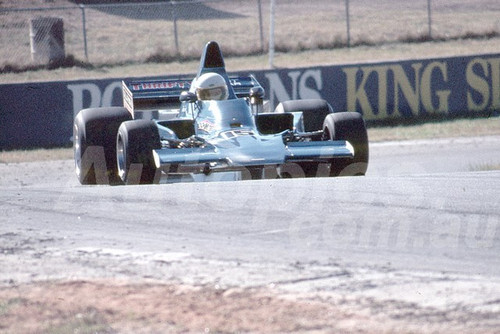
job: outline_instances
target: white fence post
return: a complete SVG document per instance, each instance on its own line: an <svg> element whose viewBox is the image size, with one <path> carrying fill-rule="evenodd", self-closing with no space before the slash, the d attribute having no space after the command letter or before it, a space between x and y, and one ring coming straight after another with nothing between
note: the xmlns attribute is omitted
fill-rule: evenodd
<svg viewBox="0 0 500 334"><path fill-rule="evenodd" d="M431 0L427 0L428 19L428 33L429 39L432 39L432 17L431 4Z"/></svg>
<svg viewBox="0 0 500 334"><path fill-rule="evenodd" d="M275 43L274 39L275 21L275 0L271 0L270 7L270 26L269 47L269 64L270 68L273 68L274 53Z"/></svg>
<svg viewBox="0 0 500 334"><path fill-rule="evenodd" d="M175 46L177 55L180 55L179 45L178 36L177 20L176 11L176 2L171 0L170 2L172 6L172 17L173 21L174 37Z"/></svg>
<svg viewBox="0 0 500 334"><path fill-rule="evenodd" d="M264 52L264 40L263 29L262 10L262 5L261 0L258 0L258 8L259 24L260 38L261 52Z"/></svg>
<svg viewBox="0 0 500 334"><path fill-rule="evenodd" d="M349 47L351 46L350 27L350 19L349 4L349 0L345 0L346 17L346 21L347 39L347 46Z"/></svg>
<svg viewBox="0 0 500 334"><path fill-rule="evenodd" d="M85 6L82 4L78 5L80 6L82 13L82 26L83 34L84 52L86 61L88 62L89 58L88 57L87 35L86 30L86 25Z"/></svg>

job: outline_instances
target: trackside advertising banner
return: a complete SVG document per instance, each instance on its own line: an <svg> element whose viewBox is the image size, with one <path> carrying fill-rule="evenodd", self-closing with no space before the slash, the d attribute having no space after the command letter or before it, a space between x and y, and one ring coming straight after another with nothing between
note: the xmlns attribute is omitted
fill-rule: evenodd
<svg viewBox="0 0 500 334"><path fill-rule="evenodd" d="M266 90L266 97L274 107L281 101L296 99L323 98L329 102L335 111L356 111L362 113L366 120L379 120L397 117L409 118L432 114L461 115L500 110L500 54L365 64L343 65L292 69L280 69L238 73L230 72L231 76L253 74ZM0 85L0 149L9 149L67 145L71 143L73 116L83 108L122 105L121 79L116 79L14 84ZM166 75L162 78L178 78L178 76Z"/></svg>

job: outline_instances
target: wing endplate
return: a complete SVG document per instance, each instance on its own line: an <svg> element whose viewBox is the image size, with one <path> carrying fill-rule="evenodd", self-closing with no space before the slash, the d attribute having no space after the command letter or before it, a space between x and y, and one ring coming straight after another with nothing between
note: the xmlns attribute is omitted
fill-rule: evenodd
<svg viewBox="0 0 500 334"><path fill-rule="evenodd" d="M124 106L133 115L135 110L148 110L171 109L179 105L179 98L182 91L190 90L191 80L181 79L160 79L158 80L134 81L122 81L123 100Z"/></svg>
<svg viewBox="0 0 500 334"><path fill-rule="evenodd" d="M286 157L286 162L303 161L321 161L322 159L329 160L333 158L354 158L354 150L351 144L346 141L312 141L310 142L294 142L288 143L287 147L288 153Z"/></svg>

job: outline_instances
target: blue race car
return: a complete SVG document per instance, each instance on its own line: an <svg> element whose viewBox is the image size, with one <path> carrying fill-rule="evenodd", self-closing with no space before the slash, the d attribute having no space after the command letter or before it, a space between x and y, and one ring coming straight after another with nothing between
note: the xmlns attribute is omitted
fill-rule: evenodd
<svg viewBox="0 0 500 334"><path fill-rule="evenodd" d="M226 72L222 54L217 42L208 42L203 52L197 76L192 80L175 80L123 81L124 107L94 108L81 110L74 120L74 152L76 172L81 184L140 184L157 183L161 178L200 174L209 175L218 172L233 172L241 179L258 179L263 178L365 175L368 164L368 139L364 121L359 113L351 112L333 113L330 105L324 100L293 100L280 103L273 112L264 112L264 90L254 77L229 77Z"/></svg>

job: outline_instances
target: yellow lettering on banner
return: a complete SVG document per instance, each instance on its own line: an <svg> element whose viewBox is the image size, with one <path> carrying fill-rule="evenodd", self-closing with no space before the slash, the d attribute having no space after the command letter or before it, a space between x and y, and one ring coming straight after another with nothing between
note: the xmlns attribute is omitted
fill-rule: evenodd
<svg viewBox="0 0 500 334"><path fill-rule="evenodd" d="M435 92L438 97L439 104L436 109L432 102L432 74L435 69L440 71L442 75L444 82L448 81L447 62L436 62L429 63L422 73L421 82L421 89L420 87L421 101L423 106L427 112L433 113L437 112L442 113L447 113L449 110L449 97L451 93L451 90L440 90Z"/></svg>
<svg viewBox="0 0 500 334"><path fill-rule="evenodd" d="M288 76L291 80L292 84L292 99L294 100L298 99L298 91L297 87L298 79L300 76L300 71L292 71L288 73Z"/></svg>
<svg viewBox="0 0 500 334"><path fill-rule="evenodd" d="M269 84L269 94L270 104L274 106L280 101L285 101L290 100L290 96L288 93L279 76L278 73L273 72L271 73L266 73L265 76L268 80ZM274 101L276 97L277 102Z"/></svg>
<svg viewBox="0 0 500 334"><path fill-rule="evenodd" d="M492 76L491 85L492 102L491 107L496 110L500 109L500 58L493 58L488 60L491 66L491 78Z"/></svg>
<svg viewBox="0 0 500 334"><path fill-rule="evenodd" d="M420 63L415 63L411 65L414 70L414 78L413 88L404 70L401 65L397 65L391 66L391 69L394 74L394 106L395 112L399 112L399 87L403 95L407 101L413 114L418 114L419 110L420 102L420 74L419 74L422 64Z"/></svg>
<svg viewBox="0 0 500 334"><path fill-rule="evenodd" d="M347 75L347 107L348 111L356 111L356 106L359 101L361 107L363 115L367 116L369 115L373 115L373 110L368 100L365 88L366 83L369 76L370 70L367 74L365 71L371 69L368 67L343 68L343 72ZM362 80L358 88L356 81L356 75L359 70L363 71L362 72Z"/></svg>
<svg viewBox="0 0 500 334"><path fill-rule="evenodd" d="M274 105L281 101L295 100L300 98L305 99L307 98L312 99L322 99L320 92L323 86L321 74L321 70L307 70L303 73L300 71L291 71L287 73L291 83L291 97L282 81L278 73L266 73L265 76L269 82L269 96L270 104ZM316 85L316 89L307 85L309 79Z"/></svg>
<svg viewBox="0 0 500 334"><path fill-rule="evenodd" d="M113 105L113 99L115 90L121 93L121 88L122 86L121 81L114 81L107 85L102 93L100 87L93 83L73 84L67 85L68 90L72 91L73 103L73 109L75 117L80 110L84 108L88 108L107 107ZM87 95L87 101L84 101L84 96Z"/></svg>
<svg viewBox="0 0 500 334"><path fill-rule="evenodd" d="M358 102L365 119L384 118L388 116L387 105L387 72L389 68L388 66L365 66L367 67L344 68L343 71L347 77L347 108L350 112L355 110ZM373 73L377 73L378 93L378 113L376 116L369 101L366 89L366 84L368 79ZM356 77L359 70L361 71L362 79L358 87Z"/></svg>
<svg viewBox="0 0 500 334"><path fill-rule="evenodd" d="M417 115L422 111L429 113L449 113L452 89L435 89L439 87L453 88L453 83L449 83L448 63L446 59L428 63L424 66L423 62L412 63L409 71L406 66L398 64L383 66L370 66L348 67L342 69L346 76L346 90L347 109L354 111L360 109L365 119L380 119L392 116L400 116L403 111L403 105L408 105L410 113ZM468 109L472 111L484 111L490 109L500 110L500 57L487 59L476 57L466 65L465 78L469 88L466 94ZM387 92L389 83L393 82L393 94ZM378 102L378 109L373 106Z"/></svg>
<svg viewBox="0 0 500 334"><path fill-rule="evenodd" d="M376 66L371 69L377 73L378 81L378 115L375 117L381 118L385 118L389 116L388 114L387 91L387 78L388 66Z"/></svg>
<svg viewBox="0 0 500 334"><path fill-rule="evenodd" d="M475 102L470 91L467 92L467 105L469 110L474 111L480 111L485 110L487 106L489 101L490 95L489 85L487 80L474 72L474 66L479 65L482 69L484 76L488 77L489 73L488 64L487 60L476 58L467 64L466 73L466 80L470 87L472 89L478 93L482 96L482 100L479 104Z"/></svg>
<svg viewBox="0 0 500 334"><path fill-rule="evenodd" d="M448 113L449 111L449 97L451 93L451 90L440 90L436 92L437 97L438 95L439 105L437 111L437 112L444 113ZM430 113L433 110L429 110Z"/></svg>
<svg viewBox="0 0 500 334"><path fill-rule="evenodd" d="M300 93L300 99L322 99L320 92L323 88L323 84L320 70L306 70L302 75L300 79L299 84L298 90ZM316 85L317 90L307 86L308 79L313 80Z"/></svg>
<svg viewBox="0 0 500 334"><path fill-rule="evenodd" d="M86 108L93 108L100 107L101 103L102 97L100 89L96 84L92 83L86 83L82 84L70 84L66 87L72 92L73 98L73 109L75 117L81 109ZM90 103L84 106L84 92L90 95Z"/></svg>

